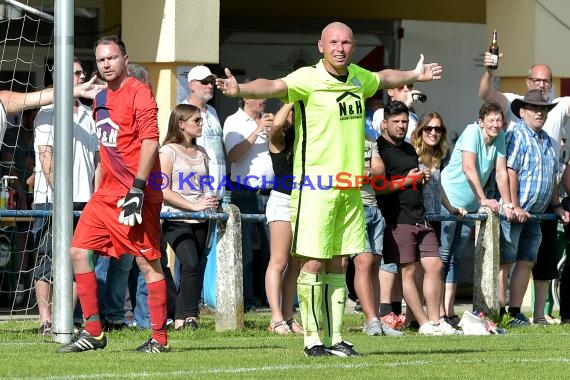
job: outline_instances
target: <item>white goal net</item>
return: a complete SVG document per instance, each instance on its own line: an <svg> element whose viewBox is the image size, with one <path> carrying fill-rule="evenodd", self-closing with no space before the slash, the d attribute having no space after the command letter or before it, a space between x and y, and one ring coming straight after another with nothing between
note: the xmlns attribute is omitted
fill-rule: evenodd
<svg viewBox="0 0 570 380"><path fill-rule="evenodd" d="M54 5L53 1L0 1L0 89L19 92L33 92L50 85L52 80L50 72L53 65L53 35L54 25L52 15ZM0 217L0 320L37 318L37 302L34 292L33 272L37 265L37 241L34 226L34 218L21 216L15 217ZM33 179L35 164L33 141L34 137L33 126L36 110L32 109L8 116L7 128L0 150L0 209L17 210L30 210L33 200Z"/></svg>

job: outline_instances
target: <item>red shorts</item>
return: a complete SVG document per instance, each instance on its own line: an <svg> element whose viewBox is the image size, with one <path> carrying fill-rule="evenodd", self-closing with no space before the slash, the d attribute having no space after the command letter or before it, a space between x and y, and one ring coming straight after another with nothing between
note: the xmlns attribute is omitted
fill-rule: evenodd
<svg viewBox="0 0 570 380"><path fill-rule="evenodd" d="M428 224L411 225L409 224L398 224L395 226L387 226L384 232L384 246L383 251L385 263L389 263L406 264L416 262L425 257L439 257L439 244L435 233L432 227Z"/></svg>
<svg viewBox="0 0 570 380"><path fill-rule="evenodd" d="M117 258L124 254L132 254L136 256L142 256L149 260L159 259L161 255L160 250L160 237L161 233L160 218L161 203L143 203L142 215L143 223L131 227L119 223L118 219L121 209L116 206L121 196L99 195L96 192L87 204L80 217L71 243L72 247L98 251L100 254Z"/></svg>

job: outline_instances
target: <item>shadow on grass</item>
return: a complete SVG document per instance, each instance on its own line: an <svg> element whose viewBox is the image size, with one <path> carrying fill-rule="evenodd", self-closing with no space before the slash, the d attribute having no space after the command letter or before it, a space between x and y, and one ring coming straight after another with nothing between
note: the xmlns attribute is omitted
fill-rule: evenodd
<svg viewBox="0 0 570 380"><path fill-rule="evenodd" d="M244 351L249 352L254 349L256 350L281 350L288 349L288 346L284 345L261 345L253 347L249 346L210 346L188 347L183 347L177 346L172 348L176 352L183 352L206 351Z"/></svg>
<svg viewBox="0 0 570 380"><path fill-rule="evenodd" d="M366 355L407 355L411 356L418 355L424 355L428 356L430 355L453 354L459 354L480 353L486 351L485 349L464 349L442 350L413 350L405 351L407 350L381 351L375 351L367 352Z"/></svg>

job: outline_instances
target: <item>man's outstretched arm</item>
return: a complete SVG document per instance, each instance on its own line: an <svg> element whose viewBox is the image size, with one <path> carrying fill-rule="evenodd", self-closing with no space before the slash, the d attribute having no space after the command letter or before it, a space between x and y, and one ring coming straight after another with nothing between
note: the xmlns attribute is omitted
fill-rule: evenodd
<svg viewBox="0 0 570 380"><path fill-rule="evenodd" d="M54 100L54 88L47 88L39 91L31 92L17 92L5 90L0 92L0 100L4 106L7 114L17 113L26 109L35 108L46 105L52 104ZM95 85L96 76L89 81L73 88L73 96L76 97L94 98L99 91L106 86L100 85Z"/></svg>
<svg viewBox="0 0 570 380"><path fill-rule="evenodd" d="M287 95L287 85L283 80L279 79L274 80L262 79L257 79L248 83L238 84L236 79L228 68L226 68L225 73L227 78L216 78L216 87L225 95L231 97L248 98L252 99L285 98Z"/></svg>
<svg viewBox="0 0 570 380"><path fill-rule="evenodd" d="M442 79L443 67L437 63L432 63L424 64L424 58L423 54L420 54L420 58L414 70L404 71L391 69L387 69L377 72L377 74L380 78L382 88L386 89L391 88L398 88L418 81L422 82Z"/></svg>

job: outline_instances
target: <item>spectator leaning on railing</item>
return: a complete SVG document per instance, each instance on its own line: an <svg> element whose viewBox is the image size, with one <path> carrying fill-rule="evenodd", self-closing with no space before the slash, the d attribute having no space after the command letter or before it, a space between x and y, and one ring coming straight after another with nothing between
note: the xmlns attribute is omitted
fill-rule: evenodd
<svg viewBox="0 0 570 380"><path fill-rule="evenodd" d="M544 310L548 288L550 281L558 276L557 264L558 258L556 245L557 237L557 221L543 221L540 225L543 238L539 249L536 263L532 270L532 274L535 290L533 323L548 324ZM497 102L503 110L509 131L518 121L518 116L513 114L510 107L514 99L522 99L522 95L511 93L502 93L495 89L493 80L495 71L488 68L493 61L489 52L486 52L483 61L485 68L480 81L479 94L483 100ZM556 106L549 111L547 119L542 128L550 137L555 154L559 158L563 132L563 126L570 115L570 97L558 98ZM552 71L548 65L538 62L530 67L525 83L528 90L538 89L550 100L553 95L552 76ZM501 314L505 313L505 309L501 309ZM553 212L550 208L546 212Z"/></svg>
<svg viewBox="0 0 570 380"><path fill-rule="evenodd" d="M565 225L569 220L570 214L561 207L558 195L557 172L558 165L556 155L551 140L546 132L542 130L549 112L555 105L546 101L541 90L528 90L523 99L515 99L511 105L511 111L521 119L514 127L507 137L507 164L511 198L514 209L514 221L501 221L501 259L499 285L501 307L505 306L507 282L512 265L515 264L510 279L509 290L510 288L509 314L513 319L509 323L511 327L529 325L529 319L520 312L523 297L527 287L531 271L535 263L542 238L540 225L536 223L525 223L532 213L544 213L549 204Z"/></svg>
<svg viewBox="0 0 570 380"><path fill-rule="evenodd" d="M423 335L454 335L459 333L440 316L439 312L442 288L442 280L441 276L442 264L438 250L439 246L437 237L431 225L426 219L422 187L431 180L431 170L419 168L418 156L413 146L405 141L408 124L408 107L403 103L398 101L388 102L384 110L384 119L381 126L383 133L378 140L378 148L385 165L386 177L391 179L389 185L381 190L377 190L379 205L386 221L384 237L384 256L387 263L397 263L402 273L402 288L408 311L412 312L419 325L419 333ZM423 308L423 300L416 279L421 271L424 275L422 286L427 312Z"/></svg>
<svg viewBox="0 0 570 380"><path fill-rule="evenodd" d="M503 200L502 211L510 221L513 217L513 207L509 191L509 181L506 164L506 155L505 135L502 129L503 123L503 113L499 105L495 103L485 103L480 107L477 122L467 125L455 145L448 165L442 170L442 185L451 204L471 212L476 212L482 205L490 208L495 214L501 210L498 200L486 198L483 187L494 171L497 184ZM441 312L453 326L460 321L454 310L455 295L462 256L474 224L472 221L443 221L441 225L441 240L440 255L443 261L445 285L443 302Z"/></svg>

